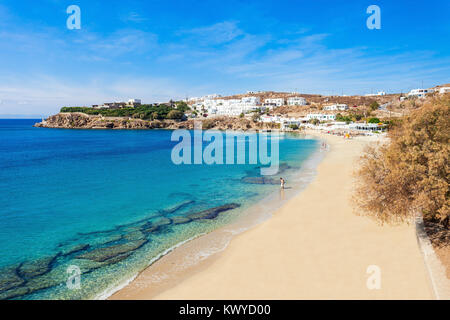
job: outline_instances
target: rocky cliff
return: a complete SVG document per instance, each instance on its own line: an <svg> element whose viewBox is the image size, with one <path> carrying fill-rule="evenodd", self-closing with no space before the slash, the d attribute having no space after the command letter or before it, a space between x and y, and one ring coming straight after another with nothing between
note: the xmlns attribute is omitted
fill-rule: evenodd
<svg viewBox="0 0 450 320"><path fill-rule="evenodd" d="M82 129L194 129L194 120L181 121L169 120L155 120L151 121L124 117L105 117L98 115L89 115L82 113L60 113L50 117L42 122L35 124L36 127L55 128ZM232 130L257 130L276 129L278 125L256 122L243 118L218 117L216 118L201 120L203 129Z"/></svg>

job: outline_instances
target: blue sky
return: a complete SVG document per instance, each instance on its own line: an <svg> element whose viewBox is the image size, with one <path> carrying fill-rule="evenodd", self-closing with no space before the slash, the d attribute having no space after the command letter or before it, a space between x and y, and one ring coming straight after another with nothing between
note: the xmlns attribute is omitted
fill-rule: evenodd
<svg viewBox="0 0 450 320"><path fill-rule="evenodd" d="M317 0L278 1L192 0L140 1L74 1L42 0L38 1L0 0L0 114L49 114L57 112L62 105L86 105L138 97L147 102L166 101L171 98L179 98L215 93L226 95L254 90L298 91L304 93L339 94L363 94L382 90L388 92L403 92L423 85L427 87L450 82L450 0L409 1ZM366 27L367 7L374 4L381 8L381 30L370 30ZM74 4L81 8L81 30L67 30L67 7Z"/></svg>

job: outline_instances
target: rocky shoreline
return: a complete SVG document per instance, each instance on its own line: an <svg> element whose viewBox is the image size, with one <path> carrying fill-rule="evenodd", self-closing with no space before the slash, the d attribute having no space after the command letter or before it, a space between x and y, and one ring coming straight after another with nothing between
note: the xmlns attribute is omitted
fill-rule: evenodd
<svg viewBox="0 0 450 320"><path fill-rule="evenodd" d="M185 201L154 216L131 223L117 226L114 230L94 231L87 234L79 233L76 239L83 238L87 243L74 244L70 243L61 243L53 255L33 260L24 261L18 264L0 268L0 300L19 298L34 292L65 284L67 277L67 267L75 262L80 268L81 274L86 274L94 271L125 260L148 242L153 241L152 235L165 232L172 226L196 221L216 219L221 214L241 206L237 203L227 203L220 206L212 207L199 211L193 211L186 215L166 216L195 203L193 201ZM109 241L97 243L92 237L100 234L109 237Z"/></svg>
<svg viewBox="0 0 450 320"><path fill-rule="evenodd" d="M130 129L132 130L143 129L147 130L152 129L167 129L171 130L180 129L186 129L190 130L194 129L194 120L190 119L185 121L167 120L147 120L125 117L106 117L99 115L88 115L84 113L58 113L41 122L34 125L35 127L50 128L79 129ZM249 130L265 130L278 129L276 124L256 122L245 118L219 117L215 118L198 120L203 123L203 129L230 130L248 131Z"/></svg>

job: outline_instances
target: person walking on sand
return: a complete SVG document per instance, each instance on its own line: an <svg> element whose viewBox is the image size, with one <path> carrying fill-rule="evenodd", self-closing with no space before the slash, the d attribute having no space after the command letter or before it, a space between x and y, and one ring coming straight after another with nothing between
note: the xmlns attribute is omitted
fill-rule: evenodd
<svg viewBox="0 0 450 320"><path fill-rule="evenodd" d="M281 177L280 178L280 185L281 189L284 189L285 184L285 180Z"/></svg>

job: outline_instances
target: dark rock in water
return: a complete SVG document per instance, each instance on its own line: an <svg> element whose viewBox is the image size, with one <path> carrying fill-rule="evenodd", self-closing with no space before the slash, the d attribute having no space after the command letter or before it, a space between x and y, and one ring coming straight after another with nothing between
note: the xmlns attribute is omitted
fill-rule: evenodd
<svg viewBox="0 0 450 320"><path fill-rule="evenodd" d="M158 226L158 227L160 226L169 225L171 224L171 220L168 218L162 217L164 218L160 218L156 220L151 223L152 226Z"/></svg>
<svg viewBox="0 0 450 320"><path fill-rule="evenodd" d="M57 255L49 257L38 259L34 261L28 261L21 264L18 269L18 275L24 279L28 279L36 277L44 274L50 271L52 265L60 254L59 252Z"/></svg>
<svg viewBox="0 0 450 320"><path fill-rule="evenodd" d="M16 298L24 295L28 293L30 293L29 292L28 288L24 287L17 287L19 288L14 288L10 290L6 291L1 291L0 294L0 300L3 300Z"/></svg>
<svg viewBox="0 0 450 320"><path fill-rule="evenodd" d="M25 282L17 273L17 266L13 266L1 269L0 270L0 292L2 292L21 285Z"/></svg>
<svg viewBox="0 0 450 320"><path fill-rule="evenodd" d="M176 216L171 218L173 224L181 224L188 223L192 221L193 220L187 217L180 216Z"/></svg>
<svg viewBox="0 0 450 320"><path fill-rule="evenodd" d="M187 200L171 208L161 210L163 211L161 212L168 214L173 213L187 207L188 206L196 202L193 200Z"/></svg>
<svg viewBox="0 0 450 320"><path fill-rule="evenodd" d="M163 217L154 221L150 221L143 225L140 230L141 231L145 233L150 233L160 231L162 230L161 227L172 224L172 223L171 219L164 217Z"/></svg>
<svg viewBox="0 0 450 320"><path fill-rule="evenodd" d="M285 163L281 163L279 166L279 172L283 172L287 170L291 169L294 168L289 165Z"/></svg>
<svg viewBox="0 0 450 320"><path fill-rule="evenodd" d="M150 233L155 232L159 230L159 226L153 226L150 224L148 225L147 225L141 228L141 231L144 233Z"/></svg>
<svg viewBox="0 0 450 320"><path fill-rule="evenodd" d="M240 207L240 205L236 203L229 203L231 204L227 204L202 211L194 213L188 215L188 217L194 220L199 219L213 219L215 218L222 212L234 209L238 207Z"/></svg>
<svg viewBox="0 0 450 320"><path fill-rule="evenodd" d="M107 266L115 264L124 260L130 256L134 251L130 251L132 252L127 252L116 256L106 260L102 262L100 262L95 265L90 266L84 270L83 274L86 274Z"/></svg>
<svg viewBox="0 0 450 320"><path fill-rule="evenodd" d="M292 167L286 163L280 163L278 167L278 174L281 174L285 172L287 170L295 168L293 167ZM263 166L259 166L254 168L257 170L261 170L259 169L264 168ZM251 171L246 171L249 172L248 175L249 176L251 176Z"/></svg>
<svg viewBox="0 0 450 320"><path fill-rule="evenodd" d="M123 239L123 235L119 234L117 235L115 235L107 239L107 241L101 243L100 245L109 245L117 242L122 240Z"/></svg>
<svg viewBox="0 0 450 320"><path fill-rule="evenodd" d="M89 244L78 244L80 245L75 245L65 250L62 254L63 256L67 256L78 252L87 250L90 246Z"/></svg>
<svg viewBox="0 0 450 320"><path fill-rule="evenodd" d="M259 177L245 177L241 179L241 183L242 182L250 184L267 184L276 185L280 183L279 180L273 178Z"/></svg>
<svg viewBox="0 0 450 320"><path fill-rule="evenodd" d="M60 267L59 270L54 269L50 272L44 275L33 278L26 282L25 286L28 290L30 294L36 291L45 289L57 286L61 284L65 284L67 280L68 275L65 267Z"/></svg>
<svg viewBox="0 0 450 320"><path fill-rule="evenodd" d="M85 259L98 262L103 262L110 259L118 256L122 254L130 252L136 250L141 247L149 241L146 240L139 240L127 242L123 244L114 245L114 246L98 248L78 256L75 258L81 259Z"/></svg>
<svg viewBox="0 0 450 320"><path fill-rule="evenodd" d="M134 241L141 240L145 239L145 235L142 231L138 230L134 231L133 231L124 235L123 238L129 241Z"/></svg>
<svg viewBox="0 0 450 320"><path fill-rule="evenodd" d="M102 267L103 266L114 264L124 260L130 256L133 252L128 252L116 256L110 259L106 260L102 263Z"/></svg>

